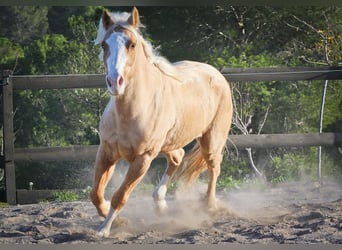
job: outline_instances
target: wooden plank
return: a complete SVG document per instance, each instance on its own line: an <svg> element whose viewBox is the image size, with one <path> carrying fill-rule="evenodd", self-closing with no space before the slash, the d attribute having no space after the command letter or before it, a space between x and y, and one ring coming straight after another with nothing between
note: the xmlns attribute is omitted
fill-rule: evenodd
<svg viewBox="0 0 342 250"><path fill-rule="evenodd" d="M40 201L47 200L53 198L53 193L60 191L61 190L30 190L18 189L17 192L17 203L20 204L26 204L39 203Z"/></svg>
<svg viewBox="0 0 342 250"><path fill-rule="evenodd" d="M295 67L289 68L283 68L225 68L220 71L228 80L233 82L236 81L287 81L310 80L335 80L342 79L342 67L319 67L315 68L309 67Z"/></svg>
<svg viewBox="0 0 342 250"><path fill-rule="evenodd" d="M2 79L3 81L2 86L2 90L3 98L2 96L3 112L3 147L4 147L3 152L4 156L3 158L5 169L5 177L6 197L7 203L12 205L16 204L16 181L15 176L14 153L14 142L13 119L13 94L11 72L5 71L7 72L2 72Z"/></svg>
<svg viewBox="0 0 342 250"><path fill-rule="evenodd" d="M58 147L46 147L24 148L15 148L15 161L80 161L84 160L86 161L91 160L95 160L96 155L98 147L98 145L90 145L86 146L80 146Z"/></svg>
<svg viewBox="0 0 342 250"><path fill-rule="evenodd" d="M318 67L316 68L300 67L294 68L225 68L220 72L230 81L287 81L310 80L333 80L342 79L342 67ZM102 74L90 74L86 75L53 75L27 76L13 76L13 89L17 90L32 89L57 89L80 88L105 88L105 76Z"/></svg>
<svg viewBox="0 0 342 250"><path fill-rule="evenodd" d="M227 143L228 148L232 148L236 147L240 149L251 147L252 148L261 148L284 147L296 147L321 146L338 146L342 145L342 133L324 133L320 134L316 133L309 133L305 134L268 134L254 135L256 134L248 135L231 135L228 140Z"/></svg>
<svg viewBox="0 0 342 250"><path fill-rule="evenodd" d="M295 147L318 146L318 145L325 146L338 146L342 145L342 133L327 133L317 134L314 133L310 134L274 134L252 135L231 135L227 142L227 148L236 148L243 149L248 147L257 148L284 147ZM21 148L15 148L15 161L70 161L91 160L95 160L98 145L91 145L89 146L52 147Z"/></svg>
<svg viewBox="0 0 342 250"><path fill-rule="evenodd" d="M13 76L13 89L17 90L34 89L57 89L80 88L106 88L105 80L105 76L102 74L85 74L83 75L50 75L28 76Z"/></svg>

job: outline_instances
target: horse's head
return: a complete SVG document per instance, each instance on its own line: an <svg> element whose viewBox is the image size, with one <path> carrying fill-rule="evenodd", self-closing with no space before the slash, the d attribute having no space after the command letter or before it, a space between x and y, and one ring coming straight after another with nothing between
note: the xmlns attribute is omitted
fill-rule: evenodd
<svg viewBox="0 0 342 250"><path fill-rule="evenodd" d="M119 95L123 94L127 83L131 75L131 70L135 60L135 51L138 38L136 30L138 29L140 22L138 10L134 7L131 14L123 13L117 20L112 18L110 14L105 10L102 17L102 24L105 31L105 34L101 44L103 51L103 59L106 71L106 80L108 92L112 95Z"/></svg>

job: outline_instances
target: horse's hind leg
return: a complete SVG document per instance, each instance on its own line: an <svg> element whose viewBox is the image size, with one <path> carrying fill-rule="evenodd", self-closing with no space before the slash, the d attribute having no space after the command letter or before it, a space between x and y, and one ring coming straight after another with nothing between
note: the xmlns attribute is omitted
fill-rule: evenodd
<svg viewBox="0 0 342 250"><path fill-rule="evenodd" d="M226 139L225 135L223 134L219 136L211 131L209 131L199 140L203 157L207 163L209 176L208 189L207 187L206 199L210 210L211 209L216 209L216 185L217 179L220 174L220 169L223 156L222 155L223 149L225 145ZM216 136L212 136L215 134Z"/></svg>
<svg viewBox="0 0 342 250"><path fill-rule="evenodd" d="M213 156L208 156L208 161L207 159L209 178L208 187L207 189L206 198L208 205L210 209L215 209L216 207L216 186L217 180L220 174L220 165L222 157L221 155L217 155Z"/></svg>
<svg viewBox="0 0 342 250"><path fill-rule="evenodd" d="M115 166L115 160L108 160L108 156L105 153L104 149L102 145L100 145L96 156L95 169L95 174L93 186L90 196L92 202L95 206L100 216L105 217L108 215L109 210L110 206L110 202L105 200L104 196L104 192L107 185L113 174Z"/></svg>
<svg viewBox="0 0 342 250"><path fill-rule="evenodd" d="M153 196L156 207L156 211L161 214L165 213L167 210L167 205L165 200L165 196L167 191L167 186L170 180L180 165L184 155L184 150L181 148L176 150L164 153L167 159L168 164L167 168L160 181L158 185L154 191L152 195Z"/></svg>

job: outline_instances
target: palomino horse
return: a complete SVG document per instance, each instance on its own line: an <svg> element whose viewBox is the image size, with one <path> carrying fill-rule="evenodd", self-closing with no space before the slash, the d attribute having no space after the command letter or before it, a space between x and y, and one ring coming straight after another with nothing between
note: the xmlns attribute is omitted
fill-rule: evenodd
<svg viewBox="0 0 342 250"><path fill-rule="evenodd" d="M134 7L131 13L117 13L111 16L106 10L103 14L97 40L101 42L106 73L105 81L111 97L100 121L100 145L96 156L95 175L91 198L100 215L106 218L98 230L98 234L102 236L108 236L112 223L124 206L130 194L134 188L141 180L149 168L151 161L161 152L166 156L168 163L167 168L153 194L157 209L162 212L167 208L165 197L168 183L178 169L182 172L176 176L187 182L191 182L202 172L208 168L209 174L209 182L206 197L209 207L215 207L215 188L220 169L222 154L231 124L232 114L232 104L230 88L224 77L213 67L199 62L183 61L173 64L154 54L152 47L139 33L140 20L138 10ZM104 200L104 190L112 175L116 164L119 159L124 159L130 164L127 173L121 185L112 196L111 202ZM184 161L180 167L184 153L183 147L194 139L197 139L197 144L189 155L185 157Z"/></svg>

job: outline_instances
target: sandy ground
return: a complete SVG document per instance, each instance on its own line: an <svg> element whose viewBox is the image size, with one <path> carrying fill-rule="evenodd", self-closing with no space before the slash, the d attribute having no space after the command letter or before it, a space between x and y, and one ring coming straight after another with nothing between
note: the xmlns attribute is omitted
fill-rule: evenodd
<svg viewBox="0 0 342 250"><path fill-rule="evenodd" d="M224 192L219 192L220 208L217 212L208 213L201 204L200 197L204 191L204 187L198 186L186 195L168 196L169 211L167 215L161 217L154 213L152 198L148 195L136 194L131 196L119 219L113 225L110 237L103 239L96 236L96 230L102 221L90 202L75 202L20 205L0 209L0 243L46 243L50 244L63 243L99 243L103 244L154 243L188 244L239 243L323 243L342 244L342 185L328 182L319 188L317 184L308 182L285 184L260 191L254 190L243 190Z"/></svg>

